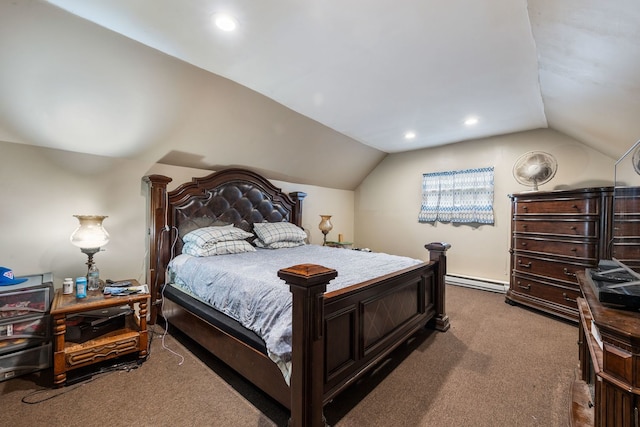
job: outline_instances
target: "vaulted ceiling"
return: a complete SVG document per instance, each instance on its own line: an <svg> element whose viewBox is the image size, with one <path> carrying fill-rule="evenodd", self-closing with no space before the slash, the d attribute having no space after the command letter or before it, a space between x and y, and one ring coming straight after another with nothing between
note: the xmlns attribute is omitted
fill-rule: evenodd
<svg viewBox="0 0 640 427"><path fill-rule="evenodd" d="M349 146L353 141L375 149L362 151L370 164L379 161L381 155L550 126L616 159L640 136L640 4L635 0L479 0L475 1L395 0L271 0L267 1L189 0L49 0L47 7L56 6L69 13L207 71L251 89L345 136ZM0 87L16 80L9 73L34 73L7 63L21 55L32 39L2 34L0 50L4 70L0 70ZM13 124L0 122L0 137L29 143L28 138L18 135L16 121L23 120L6 101L0 101L0 111L13 118ZM224 12L234 15L238 26L234 32L219 32L212 23L212 15ZM27 19L30 7L42 9L43 1L17 0L1 6L13 12L20 3L22 21ZM96 153L89 142L75 143L72 133L59 148ZM115 55L110 46L105 43L104 54ZM465 125L465 120L475 117L477 124ZM86 44L100 42L87 36ZM405 136L408 131L415 135L409 140ZM8 22L17 30L20 23ZM84 84L82 77L74 83Z"/></svg>

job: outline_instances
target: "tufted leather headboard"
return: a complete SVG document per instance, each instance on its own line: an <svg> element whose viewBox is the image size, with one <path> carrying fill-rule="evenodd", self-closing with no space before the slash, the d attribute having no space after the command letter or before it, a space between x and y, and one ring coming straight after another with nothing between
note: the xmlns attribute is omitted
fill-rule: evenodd
<svg viewBox="0 0 640 427"><path fill-rule="evenodd" d="M176 248L181 249L181 238L187 233L197 228L213 225L233 224L246 231L252 232L254 222L278 222L285 221L290 222L293 215L293 205L287 200L276 200L262 188L251 182L240 180L235 180L210 189L206 189L201 196L191 198L186 204L178 205L173 205L173 223L177 229L180 238L176 243ZM171 194L168 199L171 201Z"/></svg>
<svg viewBox="0 0 640 427"><path fill-rule="evenodd" d="M164 282L166 266L172 256L179 254L182 246L181 237L189 231L203 226L231 223L247 231L252 231L254 222L275 222L286 221L301 226L302 218L302 201L307 194L301 192L285 193L259 174L245 169L232 168L219 171L202 178L195 178L171 191L165 191L171 178L159 175L144 176L144 181L148 183L150 192L149 263L147 282L151 288L152 295L156 295L156 302L160 300L159 293ZM155 303L152 307L152 319L155 320Z"/></svg>

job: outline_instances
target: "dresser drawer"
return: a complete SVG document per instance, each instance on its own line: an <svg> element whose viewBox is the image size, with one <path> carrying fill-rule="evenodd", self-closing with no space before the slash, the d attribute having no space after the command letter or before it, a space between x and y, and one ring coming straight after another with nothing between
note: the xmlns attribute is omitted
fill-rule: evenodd
<svg viewBox="0 0 640 427"><path fill-rule="evenodd" d="M45 345L31 348L1 356L0 357L0 381L7 380L17 376L44 369L51 367L52 353L52 346L50 343Z"/></svg>
<svg viewBox="0 0 640 427"><path fill-rule="evenodd" d="M616 236L633 237L640 237L640 218L636 217L632 220L622 220L617 217L614 221L614 226L613 233L614 237Z"/></svg>
<svg viewBox="0 0 640 427"><path fill-rule="evenodd" d="M620 213L632 213L636 214L640 212L640 199L634 194L626 196L622 195L616 195L614 198L614 205L613 212L617 214Z"/></svg>
<svg viewBox="0 0 640 427"><path fill-rule="evenodd" d="M513 240L513 248L517 251L526 251L547 254L590 259L596 260L598 248L595 243L553 240L519 237L515 236Z"/></svg>
<svg viewBox="0 0 640 427"><path fill-rule="evenodd" d="M30 315L39 313L43 314L49 310L50 304L52 297L52 285L28 288L0 293L0 320L21 316Z"/></svg>
<svg viewBox="0 0 640 427"><path fill-rule="evenodd" d="M548 214L559 215L568 214L575 215L579 214L584 215L590 214L596 216L599 212L599 199L584 198L580 199L567 198L567 199L526 200L515 200L514 212L516 215L539 214Z"/></svg>
<svg viewBox="0 0 640 427"><path fill-rule="evenodd" d="M612 249L612 257L616 258L622 261L625 260L640 260L640 245L638 242L634 242L624 243L614 242Z"/></svg>
<svg viewBox="0 0 640 427"><path fill-rule="evenodd" d="M537 276L546 277L562 281L566 283L571 284L577 288L576 273L587 268L595 267L595 261L591 262L584 261L568 262L566 261L529 256L516 252L513 256L513 268L516 273L521 272L527 274L532 274Z"/></svg>
<svg viewBox="0 0 640 427"><path fill-rule="evenodd" d="M39 345L48 341L50 336L50 315L40 315L38 316L18 317L0 321L0 354L4 354L13 351L35 345Z"/></svg>
<svg viewBox="0 0 640 427"><path fill-rule="evenodd" d="M582 296L578 285L574 288L570 287L565 287L515 274L512 280L511 292L521 294L529 297L538 298L556 304L562 305L573 309L577 309L576 298Z"/></svg>
<svg viewBox="0 0 640 427"><path fill-rule="evenodd" d="M582 220L574 220L568 219L559 221L547 220L535 220L530 218L525 220L519 219L513 221L513 232L524 234L538 234L560 236L570 236L596 238L598 237L598 225L597 221L593 220L586 221Z"/></svg>

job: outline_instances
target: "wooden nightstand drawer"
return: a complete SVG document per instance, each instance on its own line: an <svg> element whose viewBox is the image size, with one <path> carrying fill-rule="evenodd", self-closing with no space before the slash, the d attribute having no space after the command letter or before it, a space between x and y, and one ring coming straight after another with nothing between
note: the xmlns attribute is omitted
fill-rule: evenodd
<svg viewBox="0 0 640 427"><path fill-rule="evenodd" d="M513 244L513 249L517 251L523 251L566 256L572 257L593 259L594 261L597 257L597 246L593 243L574 241L563 241L558 239L554 240L530 238L514 237Z"/></svg>
<svg viewBox="0 0 640 427"><path fill-rule="evenodd" d="M110 336L109 334L93 341L87 345L87 343L79 344L71 344L65 348L65 360L67 369L73 369L121 356L127 354L135 352L139 350L139 332L132 331Z"/></svg>

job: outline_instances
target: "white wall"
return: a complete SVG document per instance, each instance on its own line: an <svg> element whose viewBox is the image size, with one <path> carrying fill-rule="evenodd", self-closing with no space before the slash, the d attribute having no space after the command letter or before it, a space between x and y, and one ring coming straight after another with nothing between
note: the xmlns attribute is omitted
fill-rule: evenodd
<svg viewBox="0 0 640 427"><path fill-rule="evenodd" d="M60 287L63 277L74 277L86 274L86 256L68 240L78 223L73 214L91 214L108 215L103 224L110 234L110 243L94 257L102 277L115 279L134 278L143 282L145 277L147 211L146 186L142 181L143 176L150 173L163 173L175 177L174 185L196 176L206 176L210 171L162 165L149 165L141 161L80 154L53 149L4 142L0 142L0 158L2 162L0 169L0 219L0 265L12 268L17 275L53 272L56 286ZM349 237L353 236L353 214L354 192L276 181L286 191L303 191L308 194L303 207L303 225L310 230L313 243L321 242L322 236L317 227L322 213L334 214L334 233L342 233Z"/></svg>
<svg viewBox="0 0 640 427"><path fill-rule="evenodd" d="M509 194L528 190L512 178L512 166L519 155L532 150L545 150L557 158L559 166L555 178L547 184L540 186L540 190L548 190L607 185L612 185L614 160L560 133L550 130L538 130L416 151L389 155L363 182L356 191L355 206L356 245L375 250L428 259L424 245L435 240L453 244L448 254L448 273L505 282L509 280L510 204ZM423 173L458 170L494 166L495 189L494 196L494 225L471 226L441 223L422 224L417 221L421 198L421 181Z"/></svg>
<svg viewBox="0 0 640 427"><path fill-rule="evenodd" d="M94 258L104 278L142 278L144 255L144 215L145 201L140 187L141 165L135 161L79 154L18 144L0 142L0 151L3 165L0 169L0 201L0 215L2 222L0 229L0 264L13 269L17 275L53 271L57 284L65 277L75 277L86 273L86 256L68 240L78 223L73 214L91 214L108 215L103 224L110 234L110 241L103 252L96 254Z"/></svg>

